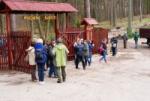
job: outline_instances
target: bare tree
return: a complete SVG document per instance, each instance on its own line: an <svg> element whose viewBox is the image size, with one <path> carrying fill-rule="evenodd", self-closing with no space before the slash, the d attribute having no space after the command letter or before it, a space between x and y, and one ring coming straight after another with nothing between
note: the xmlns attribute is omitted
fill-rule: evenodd
<svg viewBox="0 0 150 101"><path fill-rule="evenodd" d="M133 4L132 6L132 0L128 0L128 29L127 29L129 36L132 32L132 10L133 12L132 8Z"/></svg>

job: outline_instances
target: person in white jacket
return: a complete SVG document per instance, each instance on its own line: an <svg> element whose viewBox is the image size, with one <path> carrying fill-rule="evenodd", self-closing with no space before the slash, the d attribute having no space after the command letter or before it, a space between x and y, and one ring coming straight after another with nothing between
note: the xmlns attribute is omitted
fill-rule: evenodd
<svg viewBox="0 0 150 101"><path fill-rule="evenodd" d="M34 43L31 43L31 47L30 45L28 49L26 49L26 50L28 54L27 53L28 57L27 55L28 58L28 61L31 68L31 77L32 81L37 81L36 74L36 67L35 56L35 52Z"/></svg>

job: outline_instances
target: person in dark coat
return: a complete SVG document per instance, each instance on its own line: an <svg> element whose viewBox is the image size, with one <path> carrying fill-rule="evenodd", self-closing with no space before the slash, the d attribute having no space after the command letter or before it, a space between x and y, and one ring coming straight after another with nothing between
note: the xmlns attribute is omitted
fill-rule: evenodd
<svg viewBox="0 0 150 101"><path fill-rule="evenodd" d="M123 45L126 50L127 46L128 37L126 32L122 37L123 41Z"/></svg>
<svg viewBox="0 0 150 101"><path fill-rule="evenodd" d="M78 69L78 66L81 60L83 68L85 71L86 68L83 54L83 46L84 48L83 43L80 42L82 41L79 41L76 46L76 57L77 55L76 59L76 63L75 66L76 64L76 69Z"/></svg>
<svg viewBox="0 0 150 101"><path fill-rule="evenodd" d="M111 40L111 46L112 56L115 56L117 53L117 45L118 41L116 37L112 37Z"/></svg>
<svg viewBox="0 0 150 101"><path fill-rule="evenodd" d="M45 42L44 40L43 46L44 44L44 48L45 48L47 53L48 53L48 48L49 42L47 41ZM47 58L46 65L44 69L44 71L47 71L49 67L48 64L49 66L48 60L49 62L48 54L47 54Z"/></svg>
<svg viewBox="0 0 150 101"><path fill-rule="evenodd" d="M78 52L77 46L80 40L80 38L78 38L77 41L75 41L73 45L74 49L74 62L76 66L76 64L77 60L76 62L77 58L77 50Z"/></svg>
<svg viewBox="0 0 150 101"><path fill-rule="evenodd" d="M89 46L86 40L84 40L83 47L83 54L85 65L87 66L89 54Z"/></svg>
<svg viewBox="0 0 150 101"><path fill-rule="evenodd" d="M51 52L53 52L53 48L54 48L56 44L55 40L51 40L53 41L48 45L48 57L49 61L48 59L49 73L49 77L52 77L57 78L58 75L57 74L56 66L55 55Z"/></svg>
<svg viewBox="0 0 150 101"><path fill-rule="evenodd" d="M136 48L138 48L138 40L139 36L138 32L135 32L134 35L135 47Z"/></svg>

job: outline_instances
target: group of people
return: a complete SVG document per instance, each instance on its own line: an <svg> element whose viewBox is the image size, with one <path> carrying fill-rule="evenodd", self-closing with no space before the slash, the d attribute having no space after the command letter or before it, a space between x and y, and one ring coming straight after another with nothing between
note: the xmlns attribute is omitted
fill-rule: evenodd
<svg viewBox="0 0 150 101"><path fill-rule="evenodd" d="M111 48L112 56L115 56L117 53L118 39L118 37L112 37L110 41L111 44ZM133 34L133 39L135 43L135 48L137 49L138 48L138 44L139 34L137 31L134 33ZM127 46L128 37L126 32L121 38L123 39L123 45L126 50Z"/></svg>
<svg viewBox="0 0 150 101"><path fill-rule="evenodd" d="M94 45L93 41L89 40L84 40L79 38L78 40L77 38L77 40L74 44L75 60L75 63L76 69L79 69L79 66L78 66L81 61L82 63L83 69L85 70L87 65L89 65L90 67L92 60L92 51L94 47Z"/></svg>
<svg viewBox="0 0 150 101"><path fill-rule="evenodd" d="M48 76L54 78L58 78L58 79L57 83L61 83L66 81L66 73L65 69L67 60L67 55L69 52L69 51L65 45L64 46L62 38L58 38L56 41L54 40L44 43L42 39L38 39L34 42L32 42L31 46L26 50L28 54L27 55L27 60L32 69L31 71L31 75L32 81L37 81L36 74L36 66L38 70L38 79L40 84L44 84L44 71L46 71L48 67ZM86 70L87 65L89 65L90 66L92 62L92 57L94 45L93 41L89 40L85 40L78 38L76 42L73 44L74 48L75 59L74 60L76 69L79 69L79 63L82 62L83 69ZM107 50L107 44L108 40L107 39L103 39L100 44L98 50L100 57L99 61L101 62L103 59L107 64L107 59L106 57L108 53ZM110 41L111 45L111 48L112 56L114 56L117 54L117 50L118 38L116 37L112 37ZM138 38L139 36L137 32L135 32L134 36L135 44L135 48L139 47L138 46ZM124 45L124 48L126 48L126 45ZM127 38L123 37L127 40Z"/></svg>
<svg viewBox="0 0 150 101"><path fill-rule="evenodd" d="M33 41L30 47L26 50L28 54L27 55L27 60L32 69L31 70L31 75L32 81L37 81L36 74L36 67L37 65L38 73L38 79L40 84L44 84L44 72L46 68L49 68L49 71L48 76L50 77L54 77L58 78L58 79L57 83L61 83L66 81L66 73L65 69L67 60L67 55L69 52L69 51L65 45L64 46L62 38L58 38L57 41L54 40L50 42L44 43L42 39L38 38L40 39L36 39L34 43Z"/></svg>
<svg viewBox="0 0 150 101"><path fill-rule="evenodd" d="M100 61L103 60L107 63L107 57L106 59L107 51L107 40L105 39L103 40L101 41L103 42L101 42L98 50L101 56ZM111 38L110 41L111 45L111 49L110 49L112 53L112 56L116 56L117 52L118 44L118 37L115 37L115 36ZM135 48L138 48L138 43L139 33L136 31L137 32L133 33L133 39L135 43ZM128 37L126 32L121 38L123 39L123 47L126 48L127 48L127 43Z"/></svg>

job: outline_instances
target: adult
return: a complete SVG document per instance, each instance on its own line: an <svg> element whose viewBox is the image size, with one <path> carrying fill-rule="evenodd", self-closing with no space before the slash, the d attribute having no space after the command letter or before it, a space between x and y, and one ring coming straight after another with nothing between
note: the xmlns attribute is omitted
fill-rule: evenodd
<svg viewBox="0 0 150 101"><path fill-rule="evenodd" d="M74 62L76 66L77 60L76 62L77 58L77 50L78 52L77 46L80 40L80 38L76 38L78 39L74 42L73 46L74 48Z"/></svg>
<svg viewBox="0 0 150 101"><path fill-rule="evenodd" d="M127 48L127 44L128 38L127 33L123 33L125 34L122 36L123 41L123 45L125 49Z"/></svg>
<svg viewBox="0 0 150 101"><path fill-rule="evenodd" d="M112 37L110 41L111 42L111 46L112 56L115 56L117 53L117 45L118 41L116 37Z"/></svg>
<svg viewBox="0 0 150 101"><path fill-rule="evenodd" d="M76 57L77 55L76 59L76 63L75 66L76 64L76 69L79 69L78 66L81 60L84 71L86 68L84 59L83 50L84 45L83 44L81 39L77 44L76 47L77 52L76 53Z"/></svg>
<svg viewBox="0 0 150 101"><path fill-rule="evenodd" d="M83 45L83 54L85 65L85 67L87 66L89 54L89 46L86 40L84 40ZM85 68L85 69L86 69L87 68Z"/></svg>
<svg viewBox="0 0 150 101"><path fill-rule="evenodd" d="M135 43L135 48L138 48L138 40L139 36L138 32L135 32L134 34L134 38L133 36Z"/></svg>
<svg viewBox="0 0 150 101"><path fill-rule="evenodd" d="M37 80L36 75L36 68L35 55L34 43L32 41L31 46L30 45L28 49L26 49L27 55L27 60L30 66L31 70L31 77L32 81L36 81Z"/></svg>
<svg viewBox="0 0 150 101"><path fill-rule="evenodd" d="M92 62L92 57L94 45L94 42L90 40L88 42L89 47L89 51L88 64L90 66Z"/></svg>
<svg viewBox="0 0 150 101"><path fill-rule="evenodd" d="M46 83L44 81L44 70L47 59L47 53L45 48L43 44L43 40L39 38L38 40L37 38L35 45L34 44L35 50L35 59L37 64L38 70L39 83L42 84Z"/></svg>
<svg viewBox="0 0 150 101"><path fill-rule="evenodd" d="M50 44L48 46L48 61L49 73L49 77L53 77L56 78L57 76L56 64L55 59L55 55L53 54L53 50L56 44L55 40L52 40Z"/></svg>
<svg viewBox="0 0 150 101"><path fill-rule="evenodd" d="M65 82L66 80L66 71L65 71L67 59L67 55L69 52L69 51L65 45L64 46L62 38L58 38L57 43L53 50L53 53L56 57L56 64L58 76L58 80L57 83L61 83L62 81Z"/></svg>

